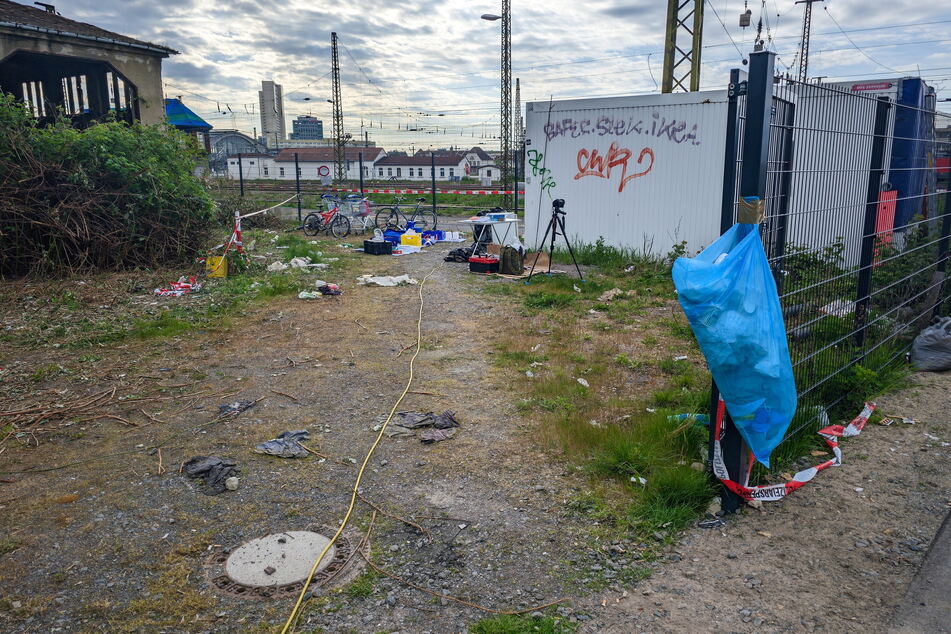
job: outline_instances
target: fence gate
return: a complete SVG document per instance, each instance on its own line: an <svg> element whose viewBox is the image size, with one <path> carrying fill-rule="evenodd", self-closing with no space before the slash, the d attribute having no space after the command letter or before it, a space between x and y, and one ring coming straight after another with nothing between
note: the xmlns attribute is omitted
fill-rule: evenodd
<svg viewBox="0 0 951 634"><path fill-rule="evenodd" d="M936 112L934 96L918 78L849 85L812 83L774 76L773 52L752 53L746 81L738 70L731 73L721 231L735 222L738 197L755 195L765 200L766 218L760 234L779 290L799 398L798 412L775 456L791 458L801 454L801 440L831 419L851 418L860 408L864 391L887 388L896 368L905 362L912 340L934 316L948 314L949 289L945 279L951 229L947 169L936 159L950 154L949 140L938 133L951 124L948 114ZM743 444L729 421L722 443L726 465L735 478L745 471ZM739 500L730 498L723 508L735 507Z"/></svg>

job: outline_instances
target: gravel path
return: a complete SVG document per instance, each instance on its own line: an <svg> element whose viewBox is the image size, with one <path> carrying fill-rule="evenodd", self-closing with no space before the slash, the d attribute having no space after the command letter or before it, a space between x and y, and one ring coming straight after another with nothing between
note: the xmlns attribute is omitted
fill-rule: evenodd
<svg viewBox="0 0 951 634"><path fill-rule="evenodd" d="M455 412L462 425L454 439L426 446L414 438L385 438L369 467L361 494L381 507L426 527L427 535L391 517L378 518L370 542L374 562L419 586L493 608L521 609L567 597L556 613L588 632L781 631L882 631L951 500L947 417L951 376L921 375L915 388L882 400L885 410L921 420L916 426L872 427L843 445L846 462L783 502L734 518L721 530L692 529L646 582L632 583L629 575L642 569L639 543L596 539L592 521L569 512L569 503L587 487L576 469L539 448L537 428L521 420L513 408L519 391L493 363L492 332L518 323L517 307L474 291L482 279L467 275L464 265L441 263L449 244L417 256L366 259L359 273L426 275L423 338L414 391L400 409ZM46 473L10 476L0 489L0 534L7 536L0 558L0 627L11 632L89 631L242 632L283 623L291 602L238 600L210 588L204 563L209 554L276 531L336 527L346 507L355 469L404 384L418 305L416 287L361 288L348 278L342 296L311 301L283 299L255 309L223 334L196 333L164 342L137 343L102 352L101 373L76 389L99 390L126 382L128 373L158 377L157 385L195 384L196 399L148 405L158 422L134 429L107 422L66 431L38 448L11 447L0 458L0 468L20 470L100 457L97 461ZM377 577L369 592L325 592L305 609L301 631L461 632L486 613L422 593L395 581ZM177 472L190 456L211 454L235 458L241 470L239 490L210 498ZM312 447L332 460L286 460L254 454L250 448L282 431L304 428L313 432ZM224 401L265 399L234 419L208 425ZM159 457L141 449L179 432L163 449L164 474L157 473ZM371 509L360 503L352 528L366 529Z"/></svg>

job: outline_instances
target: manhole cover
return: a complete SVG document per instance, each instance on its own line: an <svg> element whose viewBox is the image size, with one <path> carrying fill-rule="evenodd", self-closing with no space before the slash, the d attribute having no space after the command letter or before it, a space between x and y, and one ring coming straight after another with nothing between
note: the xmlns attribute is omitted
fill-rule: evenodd
<svg viewBox="0 0 951 634"><path fill-rule="evenodd" d="M207 562L210 582L216 589L236 597L260 599L295 597L301 592L314 562L329 542L329 538L322 533L306 530L271 534L247 542L235 548L226 549L213 553ZM341 536L325 555L312 581L312 587L336 581L342 582L351 579L364 561L355 551L347 534ZM362 550L367 553L366 545L361 542Z"/></svg>

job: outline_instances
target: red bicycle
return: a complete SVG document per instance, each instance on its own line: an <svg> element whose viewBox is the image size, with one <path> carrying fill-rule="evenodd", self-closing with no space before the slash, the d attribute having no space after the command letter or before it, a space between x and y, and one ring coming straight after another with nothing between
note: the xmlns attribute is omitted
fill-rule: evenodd
<svg viewBox="0 0 951 634"><path fill-rule="evenodd" d="M302 228L306 236L315 236L323 231L337 238L342 238L350 233L351 225L349 218L339 211L339 201L333 196L325 195L321 197L328 208L327 211L310 213L305 217Z"/></svg>

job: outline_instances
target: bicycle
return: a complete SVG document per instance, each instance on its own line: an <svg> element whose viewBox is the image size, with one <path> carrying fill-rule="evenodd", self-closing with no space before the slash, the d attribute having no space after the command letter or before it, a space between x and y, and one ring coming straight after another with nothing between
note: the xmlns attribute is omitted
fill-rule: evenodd
<svg viewBox="0 0 951 634"><path fill-rule="evenodd" d="M305 236L316 236L322 231L337 238L342 238L350 233L351 226L349 218L339 211L340 203L335 197L328 195L321 196L328 210L323 212L311 212L305 218L302 226Z"/></svg>
<svg viewBox="0 0 951 634"><path fill-rule="evenodd" d="M362 197L356 194L347 196L342 203L345 209L349 210L347 215L355 232L359 231L362 235L369 229L375 228L375 219L372 215L372 209L368 198Z"/></svg>
<svg viewBox="0 0 951 634"><path fill-rule="evenodd" d="M403 197L398 197L392 207L385 207L380 209L375 216L375 226L382 230L392 229L405 230L408 222L413 222L418 231L435 230L437 225L437 217L434 210L419 209L426 199L422 198L417 199L417 205L409 217L401 210L400 205Z"/></svg>

